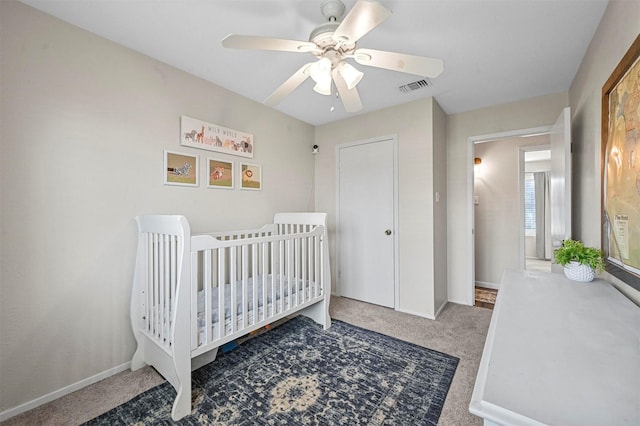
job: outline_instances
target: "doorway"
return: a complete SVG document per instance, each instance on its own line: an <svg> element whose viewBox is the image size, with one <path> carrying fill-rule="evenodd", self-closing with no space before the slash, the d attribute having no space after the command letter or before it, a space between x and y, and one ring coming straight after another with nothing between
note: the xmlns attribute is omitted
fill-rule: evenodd
<svg viewBox="0 0 640 426"><path fill-rule="evenodd" d="M522 201L524 185L524 155L527 150L537 149L541 145L549 146L549 134L538 134L533 136L521 135L479 142L474 145L474 210L475 238L474 244L475 260L475 285L484 288L498 288L505 269L523 269L525 265L525 238L523 231L525 224L525 206Z"/></svg>
<svg viewBox="0 0 640 426"><path fill-rule="evenodd" d="M524 270L551 272L551 258L552 254L551 239L550 177L551 169L551 152L548 145L523 148L521 172L520 179L522 183L521 200L522 209L524 213L524 225L521 231L524 236Z"/></svg>
<svg viewBox="0 0 640 426"><path fill-rule="evenodd" d="M343 296L395 309L397 297L396 279L397 213L397 139L393 137L383 137L374 139L343 144L336 147L337 173L337 252L338 266L337 277L339 292Z"/></svg>
<svg viewBox="0 0 640 426"><path fill-rule="evenodd" d="M524 137L549 134L550 138L551 160L551 174L550 178L551 196L551 238L552 250L559 245L561 240L571 236L571 153L570 108L566 107L561 113L555 123L551 125L492 134L475 136L468 138L467 160L467 199L468 237L467 244L471 255L469 260L467 272L468 280L466 295L467 303L473 306L475 297L476 275L476 257L475 242L476 238L475 207L478 200L474 195L474 170L475 144L484 142L495 141L507 138ZM519 259L520 269L524 269L524 234L516 230L513 235L520 234L520 242ZM518 208L517 216L524 222L524 213L523 208ZM552 263L552 271L556 271L554 267Z"/></svg>

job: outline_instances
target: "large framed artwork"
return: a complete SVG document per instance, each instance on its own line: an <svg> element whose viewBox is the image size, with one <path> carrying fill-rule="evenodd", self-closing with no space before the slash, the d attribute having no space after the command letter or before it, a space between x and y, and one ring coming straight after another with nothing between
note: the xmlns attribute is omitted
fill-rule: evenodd
<svg viewBox="0 0 640 426"><path fill-rule="evenodd" d="M181 116L181 122L180 126L181 130L180 141L181 145L186 146L250 158L253 158L254 146L254 139L253 135L211 123L185 116Z"/></svg>
<svg viewBox="0 0 640 426"><path fill-rule="evenodd" d="M607 271L640 291L640 36L638 36L603 87L602 94L602 190L601 198L603 223L602 248L605 254Z"/></svg>

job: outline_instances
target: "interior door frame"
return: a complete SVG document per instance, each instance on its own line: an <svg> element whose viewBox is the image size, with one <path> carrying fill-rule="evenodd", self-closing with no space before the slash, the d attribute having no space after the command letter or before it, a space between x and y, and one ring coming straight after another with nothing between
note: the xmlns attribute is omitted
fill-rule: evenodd
<svg viewBox="0 0 640 426"><path fill-rule="evenodd" d="M550 144L543 144L539 145L532 145L519 147L519 167L518 171L519 185L518 197L519 205L518 211L519 215L520 247L519 245L520 268L524 270L526 267L526 253L525 208L525 195L524 191L525 169L525 153L530 152L550 150Z"/></svg>
<svg viewBox="0 0 640 426"><path fill-rule="evenodd" d="M393 250L394 254L393 258L394 296L394 309L398 310L399 292L399 269L398 248L399 220L398 216L399 210L399 189L398 180L399 173L398 138L397 134L386 135L343 143L335 145L335 182L336 188L335 192L336 196L335 200L336 208L335 216L336 218L335 246L336 258L336 282L335 291L338 296L342 296L342 288L340 264L340 233L338 232L340 228L340 150L349 147L391 140L393 147L393 229Z"/></svg>
<svg viewBox="0 0 640 426"><path fill-rule="evenodd" d="M467 140L467 247L467 252L470 254L467 265L467 275L468 281L466 296L466 304L472 307L475 303L475 230L474 197L474 148L477 143L489 142L502 139L551 133L552 125L520 129L490 134L470 136ZM524 235L520 235L520 240L521 250L524 250ZM518 215L523 216L524 209Z"/></svg>

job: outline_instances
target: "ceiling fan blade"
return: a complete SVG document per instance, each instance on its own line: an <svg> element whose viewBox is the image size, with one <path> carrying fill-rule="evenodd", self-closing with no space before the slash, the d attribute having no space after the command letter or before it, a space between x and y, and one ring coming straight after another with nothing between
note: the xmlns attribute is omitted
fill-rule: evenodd
<svg viewBox="0 0 640 426"><path fill-rule="evenodd" d="M264 50L295 52L311 52L320 50L314 43L309 42L293 40L273 38L257 36L230 34L223 39L222 42L223 47L228 48Z"/></svg>
<svg viewBox="0 0 640 426"><path fill-rule="evenodd" d="M277 105L279 103L292 92L310 76L310 72L309 69L312 63L307 63L299 69L286 81L267 98L264 102L266 105L273 106Z"/></svg>
<svg viewBox="0 0 640 426"><path fill-rule="evenodd" d="M367 33L377 26L390 16L393 13L376 0L359 0L348 13L344 18L334 33L332 37L336 42L341 42L344 44L349 44L354 43Z"/></svg>
<svg viewBox="0 0 640 426"><path fill-rule="evenodd" d="M359 64L381 68L432 78L439 76L443 71L443 61L438 59L411 55L370 49L357 49L354 53L353 57Z"/></svg>
<svg viewBox="0 0 640 426"><path fill-rule="evenodd" d="M362 104L356 87L351 88L353 89L348 89L347 84L339 73L337 69L334 68L332 72L332 76L337 89L343 104L347 112L356 112L362 110Z"/></svg>

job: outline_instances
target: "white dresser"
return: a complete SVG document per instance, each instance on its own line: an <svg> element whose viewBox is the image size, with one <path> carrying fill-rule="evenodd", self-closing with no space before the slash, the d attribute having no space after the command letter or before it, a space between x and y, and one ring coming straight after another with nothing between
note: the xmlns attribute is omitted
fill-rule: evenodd
<svg viewBox="0 0 640 426"><path fill-rule="evenodd" d="M598 280L588 283L570 281L561 274L538 272L506 270L503 276L487 337L469 409L471 413L483 418L485 425L520 425L597 426L640 425L640 309L606 281Z"/></svg>

